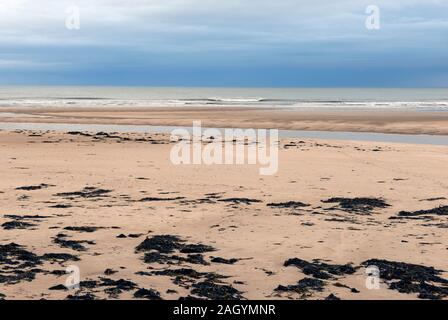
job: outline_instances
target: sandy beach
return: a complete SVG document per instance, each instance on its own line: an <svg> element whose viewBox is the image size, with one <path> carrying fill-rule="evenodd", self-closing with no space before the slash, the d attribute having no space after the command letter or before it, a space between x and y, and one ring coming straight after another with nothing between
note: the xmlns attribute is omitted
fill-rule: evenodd
<svg viewBox="0 0 448 320"><path fill-rule="evenodd" d="M11 304L11 314L18 315L23 311L61 316L41 303L22 309L16 300L108 300L101 311L128 318L141 307L144 315L165 314L165 318L281 318L302 316L307 306L315 317L324 312L345 317L380 308L356 301L405 300L448 300L448 82L447 1L256 1L125 1L39 1L0 1L0 149L0 305ZM396 306L397 319L405 312L416 314L410 304ZM89 314L85 306L66 308L69 313ZM122 300L132 300L132 308L122 307ZM435 309L420 305L423 312Z"/></svg>
<svg viewBox="0 0 448 320"><path fill-rule="evenodd" d="M381 109L365 109L361 110L325 108L321 109L305 108L297 108L283 109L279 108L215 107L141 107L137 108L127 107L69 107L65 106L51 107L35 106L31 107L3 107L0 116L0 122L101 124L147 125L164 126L191 126L193 119L202 121L203 126L221 128L229 127L240 128L269 128L293 130L338 131L413 134L448 135L448 112L440 111L424 111Z"/></svg>
<svg viewBox="0 0 448 320"><path fill-rule="evenodd" d="M289 139L280 141L278 173L272 176L259 176L258 167L248 165L174 166L168 159L173 142L164 134L118 134L66 132L4 131L0 132L2 177L0 188L1 211L0 216L0 299L79 299L86 298L128 299L132 298L161 299L198 298L219 299L446 299L448 274L447 219L448 191L447 147L437 146ZM193 109L188 111L162 110L149 113L138 110L124 112L47 110L24 112L32 117L1 118L1 121L156 124L161 125L191 125L188 118L204 119L205 125L220 126L230 123L236 127L265 115L261 110L240 111L224 110L213 113ZM297 113L282 115L273 113L266 123L250 123L253 127L274 125L281 128L309 128L316 126L323 130L368 130L387 132L447 133L447 116L426 114L417 121L411 115L386 118L378 113L375 117L358 117L352 113L321 124L312 113L305 120ZM80 290L65 288L68 266L74 266L80 270ZM369 288L366 270L368 266L378 266L381 279L379 287ZM238 116L239 121L228 122Z"/></svg>

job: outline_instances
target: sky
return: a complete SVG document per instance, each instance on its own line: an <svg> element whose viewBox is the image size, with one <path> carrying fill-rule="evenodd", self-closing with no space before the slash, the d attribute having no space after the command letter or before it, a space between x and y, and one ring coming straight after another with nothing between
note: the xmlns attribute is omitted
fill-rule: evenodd
<svg viewBox="0 0 448 320"><path fill-rule="evenodd" d="M0 0L0 85L89 85L156 86L343 87L448 87L448 0L312 0L308 1L294 0L108 0ZM372 12L365 9L372 5L379 9L379 29L368 29L365 24ZM73 7L79 9L79 29L73 28L73 13Z"/></svg>

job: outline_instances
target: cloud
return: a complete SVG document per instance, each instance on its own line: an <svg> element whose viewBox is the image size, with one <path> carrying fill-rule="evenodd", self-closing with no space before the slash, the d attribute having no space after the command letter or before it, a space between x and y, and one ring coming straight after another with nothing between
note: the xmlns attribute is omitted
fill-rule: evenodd
<svg viewBox="0 0 448 320"><path fill-rule="evenodd" d="M0 62L0 67L6 68L9 60L11 67L36 69L38 65L57 68L61 65L61 76L71 68L78 70L86 70L85 77L94 76L95 69L120 68L129 75L134 70L178 69L219 70L226 68L273 68L278 67L295 69L328 67L344 70L384 67L433 67L446 68L448 64L443 57L448 56L448 18L447 14L448 1L408 0L378 0L374 1L381 11L381 30L371 31L365 29L366 6L372 4L372 0L309 1L291 0L229 0L225 1L217 0L69 0L54 1L46 0L3 0L0 4ZM81 15L81 30L69 30L65 29L66 8L73 5L79 6ZM210 72L203 71L203 78Z"/></svg>

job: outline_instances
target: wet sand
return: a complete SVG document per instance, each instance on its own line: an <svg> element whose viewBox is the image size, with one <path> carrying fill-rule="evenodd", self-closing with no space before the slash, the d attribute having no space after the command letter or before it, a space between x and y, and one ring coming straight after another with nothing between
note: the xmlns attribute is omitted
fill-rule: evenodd
<svg viewBox="0 0 448 320"><path fill-rule="evenodd" d="M64 107L28 107L2 108L3 116L0 117L0 122L55 123L104 124L148 125L163 126L192 126L192 119L201 120L204 127L265 128L292 130L337 131L388 133L417 134L448 135L448 112L381 109L373 110L331 109L291 108L290 109L233 107L167 107L163 108L149 107L132 108L90 107Z"/></svg>
<svg viewBox="0 0 448 320"><path fill-rule="evenodd" d="M443 211L413 212L448 206L448 150L446 146L437 146L289 139L280 141L279 172L273 176L259 176L258 166L215 165L211 166L175 166L168 160L172 144L164 134L91 134L19 131L0 131L2 178L0 185L0 260L0 298L21 299L107 298L112 299L146 298L178 299L182 297L268 299L321 299L337 297L343 299L387 299L448 298L446 286L441 279L448 279L447 217ZM113 116L118 123L131 121L129 114L92 113L55 114L59 121L110 121ZM142 123L188 125L187 120L166 120L174 114L161 110L158 115L146 119L147 113L132 114L134 124L142 118ZM81 290L62 290L66 279L65 268L71 264L80 268ZM378 291L366 288L366 266L374 264L380 268L382 278ZM410 285L414 275L431 289ZM434 120L421 122L422 131L429 130ZM261 117L258 113L246 112L246 116ZM444 132L446 127L439 126L436 132Z"/></svg>

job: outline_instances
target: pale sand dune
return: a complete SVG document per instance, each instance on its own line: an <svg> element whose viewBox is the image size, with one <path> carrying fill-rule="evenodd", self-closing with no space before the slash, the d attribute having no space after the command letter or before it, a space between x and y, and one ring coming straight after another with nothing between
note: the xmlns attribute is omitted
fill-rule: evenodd
<svg viewBox="0 0 448 320"><path fill-rule="evenodd" d="M0 244L16 243L36 254L65 252L77 255L81 261L51 264L47 262L38 267L44 270L60 270L71 264L80 266L81 280L97 280L101 277L131 280L140 287L159 291L163 299L175 299L190 294L190 290L174 284L170 277L141 275L135 272L174 269L179 267L153 263L148 265L142 261L143 253L136 253L135 248L149 235L176 235L194 244L200 243L213 246L217 251L204 253L204 259L210 262L210 256L244 259L232 265L212 263L207 266L184 263L180 264L198 271L215 272L230 277L221 281L239 289L247 299L300 298L296 293L274 294L277 285L292 285L305 276L298 268L282 266L285 260L296 257L307 261L322 259L331 264L353 263L356 267L366 260L375 258L425 265L448 271L447 218L434 216L431 220L389 220L403 210L429 209L448 204L448 200L420 201L431 198L448 198L448 151L447 147L368 143L305 141L285 150L284 144L295 140L282 141L278 175L260 177L257 166L173 166L168 159L172 145L111 139L77 136L60 133L46 133L41 136L29 136L30 132L17 133L0 131L2 177L0 185L0 225L11 220L6 214L51 216L35 223L34 229L12 230L0 229ZM311 291L309 299L322 299L332 293L343 299L415 299L418 294L402 294L381 284L380 290L366 290L365 268L359 268L355 274L338 276L336 280L327 280L323 292ZM51 291L47 288L65 283L65 277L39 272L33 281L20 281L17 285L0 283L0 293L11 299L61 299L75 292ZM369 197L382 198L392 206L376 210L368 216L336 210L325 210L335 205L320 202L331 197ZM184 202L177 200L150 202L135 201L147 197L184 197L186 201L202 199L211 193L219 193L221 199L235 197L262 200L258 203L232 205L209 196L210 202ZM103 198L71 199L55 194L82 190L86 186L113 190ZM53 243L54 237L61 232L71 236L68 240L93 240L97 244L85 244L87 250L79 252ZM267 207L268 202L301 201L311 206L300 209L282 209ZM91 233L62 230L68 226L86 226L107 227ZM38 185L44 183L50 185L46 188L30 191L15 189L22 186ZM100 298L109 297L101 288L85 290ZM131 298L135 289L118 294L120 299ZM349 289L334 286L338 282L361 291L353 294ZM120 238L116 235L141 234L141 238ZM168 142L166 136L153 134L152 139ZM109 276L102 274L108 267L119 272ZM70 208L50 208L58 204L71 204ZM143 135L120 134L132 140ZM159 124L169 124L167 119L149 121ZM174 289L178 293L166 293L167 289ZM60 121L69 121L66 114ZM448 278L448 273L442 273L441 277ZM421 126L429 128L429 121Z"/></svg>
<svg viewBox="0 0 448 320"><path fill-rule="evenodd" d="M368 110L358 111L351 109L325 109L319 110L307 108L282 110L267 108L242 108L230 107L224 108L208 107L130 108L116 108L106 107L102 108L40 107L24 108L2 108L2 112L9 113L8 117L0 117L0 122L55 123L108 124L184 126L192 126L192 119L202 121L203 126L214 127L265 128L300 130L345 131L364 132L448 135L448 112L429 112L402 110ZM10 113L16 113L14 118Z"/></svg>

